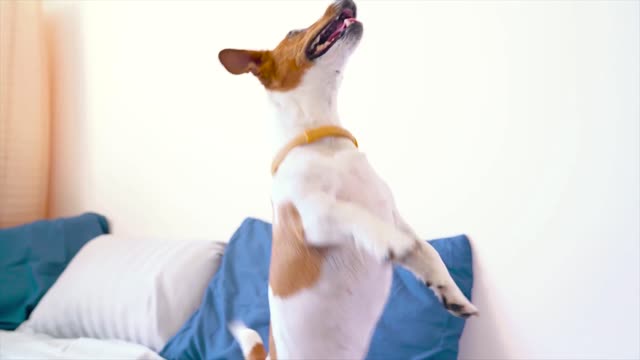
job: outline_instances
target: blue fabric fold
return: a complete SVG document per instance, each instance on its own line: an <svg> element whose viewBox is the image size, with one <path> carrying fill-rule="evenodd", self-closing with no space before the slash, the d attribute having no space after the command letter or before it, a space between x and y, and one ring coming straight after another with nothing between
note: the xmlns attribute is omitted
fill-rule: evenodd
<svg viewBox="0 0 640 360"><path fill-rule="evenodd" d="M37 221L15 227L0 229L0 329L7 330L13 330L26 320L42 297L57 279L77 252L89 241L98 236L109 232L109 225L107 219L102 215L94 213L85 213L78 216Z"/></svg>

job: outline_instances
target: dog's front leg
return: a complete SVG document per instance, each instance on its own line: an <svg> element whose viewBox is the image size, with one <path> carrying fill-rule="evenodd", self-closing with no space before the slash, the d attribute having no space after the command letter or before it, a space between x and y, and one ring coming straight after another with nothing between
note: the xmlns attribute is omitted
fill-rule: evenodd
<svg viewBox="0 0 640 360"><path fill-rule="evenodd" d="M381 262L405 257L418 246L414 239L376 216L360 205L350 202L336 199L333 195L321 192L315 192L304 196L297 197L293 202L299 212L305 233L305 239L311 246L322 247L338 245L346 239L353 239L358 246L364 249Z"/></svg>
<svg viewBox="0 0 640 360"><path fill-rule="evenodd" d="M430 288L448 311L454 315L466 318L472 315L477 315L478 311L476 307L469 302L450 275L444 263L435 248L427 242L420 239L415 232L405 220L395 210L394 215L396 225L402 232L415 239L419 246L413 251L406 256L397 260L396 262L410 271Z"/></svg>
<svg viewBox="0 0 640 360"><path fill-rule="evenodd" d="M354 203L336 199L335 196L321 192L314 192L297 198L293 201L300 215L305 234L305 239L311 246L322 247L338 245L345 239L352 238L356 244L367 251L380 261L393 261L408 269L431 288L448 311L457 316L466 317L477 314L477 309L467 299L452 279L444 263L435 249L428 243L419 239L407 224L397 215L395 225L384 221L363 207Z"/></svg>

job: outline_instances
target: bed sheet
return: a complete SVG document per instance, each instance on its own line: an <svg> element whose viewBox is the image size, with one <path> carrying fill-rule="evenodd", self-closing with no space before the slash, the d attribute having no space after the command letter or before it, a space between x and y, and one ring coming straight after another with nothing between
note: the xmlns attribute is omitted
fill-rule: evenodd
<svg viewBox="0 0 640 360"><path fill-rule="evenodd" d="M106 340L87 338L74 338L66 339L54 338L47 335L26 330L8 331L0 329L0 359L4 360L51 359L57 359L72 360L76 359L89 360L99 359L120 360L158 360L163 359L160 355L141 345L117 340Z"/></svg>

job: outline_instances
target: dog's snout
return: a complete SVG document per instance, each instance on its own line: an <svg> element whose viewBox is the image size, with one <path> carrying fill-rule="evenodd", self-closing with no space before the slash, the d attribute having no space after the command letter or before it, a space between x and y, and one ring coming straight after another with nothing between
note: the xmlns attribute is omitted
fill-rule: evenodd
<svg viewBox="0 0 640 360"><path fill-rule="evenodd" d="M352 0L337 0L334 2L338 5L343 6L355 6L355 2Z"/></svg>
<svg viewBox="0 0 640 360"><path fill-rule="evenodd" d="M352 0L337 0L334 2L334 6L338 9L350 8L351 9L355 12L356 8L356 5L354 1Z"/></svg>

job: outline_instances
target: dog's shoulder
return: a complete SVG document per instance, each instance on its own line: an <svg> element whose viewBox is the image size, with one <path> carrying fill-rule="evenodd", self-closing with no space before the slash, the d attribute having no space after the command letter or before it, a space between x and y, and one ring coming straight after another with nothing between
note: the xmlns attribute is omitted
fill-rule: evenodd
<svg viewBox="0 0 640 360"><path fill-rule="evenodd" d="M300 215L293 202L285 202L274 205L274 215L272 253L270 268L269 284L273 295L281 298L285 298L294 294L303 289L313 286L319 279L326 250L309 246L306 242L304 230Z"/></svg>

